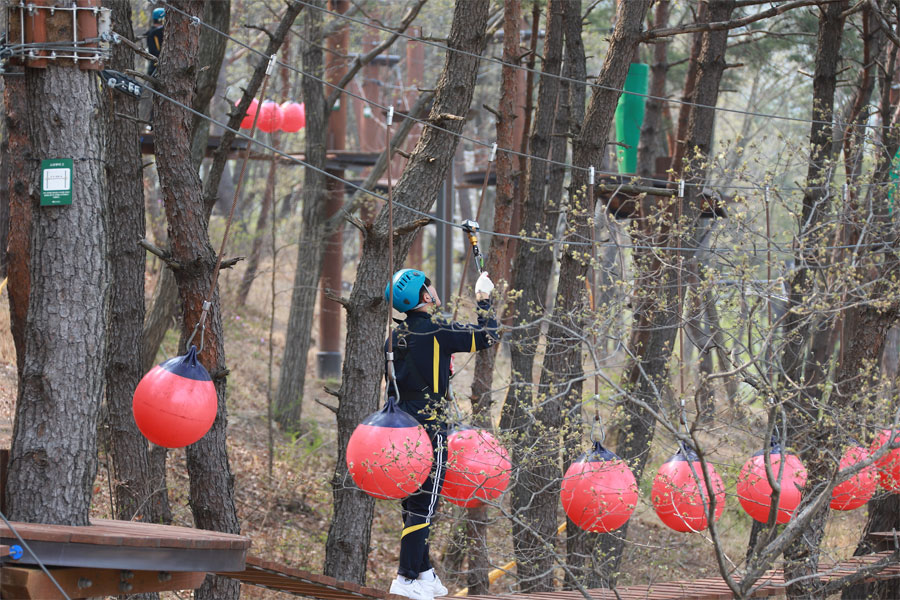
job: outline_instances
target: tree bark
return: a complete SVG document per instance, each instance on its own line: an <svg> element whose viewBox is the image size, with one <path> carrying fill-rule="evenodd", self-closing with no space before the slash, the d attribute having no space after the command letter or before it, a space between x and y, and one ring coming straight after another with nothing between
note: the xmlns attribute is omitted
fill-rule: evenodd
<svg viewBox="0 0 900 600"><path fill-rule="evenodd" d="M640 41L640 32L650 0L618 3L615 26L606 57L585 115L581 131L573 143L573 166L567 216L566 236L574 240L591 240L592 235L594 208L587 196L588 168L602 164L617 101L631 62ZM584 331L586 320L589 316L589 307L586 303L584 282L590 263L591 252L580 246L562 247L559 282L553 317L549 326L540 387L547 395L535 420L547 431L563 431L563 414L571 414L582 400L583 379L582 354L583 335L574 332ZM552 528L557 507L558 486L549 483L560 478L559 456L552 450L565 441L545 434L547 458L545 485L551 489L542 519L548 519ZM587 583L589 571L585 569L586 558L592 554L590 547L569 555L571 576L570 585Z"/></svg>
<svg viewBox="0 0 900 600"><path fill-rule="evenodd" d="M517 110L516 101L518 97L516 65L519 61L520 47L521 0L505 0L503 23L503 64L501 78L501 92L498 108L499 115L496 126L496 138L499 149L514 149L514 122ZM483 595L489 592L490 583L488 578L490 563L487 545L487 507L483 505L467 509L467 520L468 586L470 595ZM473 421L479 427L491 428L493 370L499 345L495 345L476 354L471 396ZM500 151L496 157L496 196L494 204L493 230L497 233L510 233L515 187L514 157L511 153ZM501 277L508 259L509 238L496 235L491 237L484 269L495 278ZM497 280L501 287L506 282Z"/></svg>
<svg viewBox="0 0 900 600"><path fill-rule="evenodd" d="M326 138L329 115L323 88L322 13L318 10L308 10L305 16L305 44L302 51L303 69L312 76L304 75L301 80L306 112L305 152L309 166L304 168L302 222L288 325L275 405L275 419L288 431L299 431L302 413L303 390L312 332L312 326L324 251L325 232L323 227L327 214L327 181L324 173L326 157Z"/></svg>
<svg viewBox="0 0 900 600"><path fill-rule="evenodd" d="M144 372L149 371L155 364L158 351L166 333L174 321L178 304L178 292L174 277L169 268L164 268L157 280L149 309L146 314L142 339L142 351ZM226 46L224 37L206 27L201 27L198 60L200 66L193 101L192 108L206 115L210 115L210 104L217 88L218 76L222 66ZM210 126L209 121L196 115L191 116L191 163L199 170L207 149ZM202 18L203 22L221 31L229 31L231 0L205 3Z"/></svg>
<svg viewBox="0 0 900 600"><path fill-rule="evenodd" d="M502 411L500 429L511 433L512 462L521 467L510 482L512 511L517 512L528 509L540 485L529 476L532 468L528 432L531 425L534 399L532 370L540 332L540 318L544 315L546 291L552 269L552 249L550 245L536 245L521 239L516 248L511 287L517 294L509 309L514 328L510 336L511 380ZM565 0L551 0L548 5L542 72L550 76L540 78L537 105L529 147L532 158L528 163L522 219L523 228L529 236L544 237L548 232L555 234L558 206L544 194L548 165L545 160L549 155L554 121L559 93L563 49ZM521 592L546 589L548 575L546 542L555 536L555 517L549 525L532 522L523 518L513 520L512 533ZM542 537L541 531L552 528L551 537Z"/></svg>
<svg viewBox="0 0 900 600"><path fill-rule="evenodd" d="M373 224L366 225L361 257L353 290L347 303L347 330L344 365L337 415L339 451L333 480L334 512L326 545L325 574L360 583L365 581L374 500L352 486L346 467L346 446L353 429L377 407L383 370L383 345L388 308L383 298L383 291L390 278L387 252L388 210L385 206ZM426 127L394 192L394 201L398 205L394 215L394 229L409 225L419 217L400 206L426 211L432 206L451 162L473 96L479 58L486 45L487 2L456 3L447 47L463 52L450 51L438 83L434 103L428 121L443 128ZM393 261L398 268L402 264L416 233L414 229L395 236Z"/></svg>
<svg viewBox="0 0 900 600"><path fill-rule="evenodd" d="M622 419L615 424L613 437L617 454L627 461L638 481L642 476L655 430L655 411L659 408L663 392L669 384L668 367L681 317L677 282L679 265L690 260L698 243L700 204L700 186L705 179L706 167L704 162L709 155L719 86L724 69L728 31L713 31L704 33L698 56L696 87L690 101L694 104L688 120L685 156L692 157L685 167L689 165L692 185L687 187L679 210L676 199L668 206L661 204L656 210L662 213L657 225L651 225L647 220L646 244L686 248L679 251L657 251L668 257L659 261L648 251L635 253L636 279L646 283L635 292L633 325L629 343L629 361L624 379L624 387L629 391L629 399L621 405ZM615 580L628 524L614 534L601 535L599 555L603 561L600 569L606 582L612 584ZM709 22L727 21L734 9L734 0L713 0L708 3ZM680 170L674 177L684 177Z"/></svg>
<svg viewBox="0 0 900 600"><path fill-rule="evenodd" d="M8 167L8 182L10 213L9 236L7 250L8 295L10 311L10 326L16 352L18 374L21 379L25 351L25 330L31 284L31 275L30 271L32 207L37 204L33 194L32 177L26 157L35 155L29 135L28 122L28 110L29 104L26 93L24 77L10 77L5 80L4 99L5 131L4 141L7 145L7 151L2 158Z"/></svg>
<svg viewBox="0 0 900 600"><path fill-rule="evenodd" d="M108 413L108 439L115 482L114 501L116 518L128 521L166 522L171 519L165 489L165 480L157 481L152 478L148 443L136 426L132 412L132 400L135 389L144 373L141 351L141 337L145 311L144 296L145 252L136 242L145 237L145 222L139 123L112 115L119 114L137 118L138 108L136 102L117 91L107 90L103 114L110 116L108 124L109 134L107 145L108 209L111 220L115 225L109 232L109 255L111 288L108 343L106 365L106 401ZM133 37L130 3L123 0L112 0L107 4L112 10L113 29L129 39ZM134 53L124 45L115 45L109 66L121 73L134 68Z"/></svg>
<svg viewBox="0 0 900 600"><path fill-rule="evenodd" d="M20 355L21 367L10 456L7 501L11 520L87 526L97 461L97 422L103 394L109 278L107 250L106 173L106 118L94 73L51 63L44 69L25 68L24 83L27 108L19 115L26 120L33 154L26 157L11 157L13 166L25 159L27 180L14 179L11 186L24 201L26 192L15 187L27 182L31 190L40 190L40 159L73 158L71 206L39 206L35 191L27 199L33 209L30 237L30 290L22 338L24 358ZM10 139L10 153L23 149Z"/></svg>
<svg viewBox="0 0 900 600"><path fill-rule="evenodd" d="M658 40L653 49L653 63L650 69L650 81L647 101L638 148L637 174L642 177L657 177L656 159L666 155L666 142L662 127L662 118L664 101L655 99L665 97L666 80L669 68L667 60L668 40ZM656 4L653 28L664 28L668 26L669 8L670 0L659 0Z"/></svg>
<svg viewBox="0 0 900 600"><path fill-rule="evenodd" d="M200 440L186 449L188 470L190 477L190 503L196 527L229 533L239 533L240 525L235 511L233 481L226 448L226 369L219 297L215 284L216 255L209 241L208 228L209 211L203 200L201 183L195 166L182 158L191 154L193 114L177 105L157 97L153 100L157 139L166 139L166 145L156 144L159 177L165 205L172 256L179 266L175 273L183 322L180 346L183 348L195 325L201 323L203 304L209 296L211 304L205 329L205 343L199 358L213 379L219 397L216 418L209 432ZM167 18L159 67L161 92L187 106L192 106L194 86L198 76L199 31L191 23L189 16L201 16L204 2L188 0L176 0L171 3L186 12L188 17L173 11ZM209 576L195 594L197 598L221 599L238 598L240 591L239 582L223 577Z"/></svg>

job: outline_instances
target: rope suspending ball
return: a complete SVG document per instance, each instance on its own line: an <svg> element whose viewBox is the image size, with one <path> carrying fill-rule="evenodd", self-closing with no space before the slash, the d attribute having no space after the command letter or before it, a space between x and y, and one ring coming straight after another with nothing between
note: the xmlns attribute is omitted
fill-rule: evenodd
<svg viewBox="0 0 900 600"><path fill-rule="evenodd" d="M896 493L900 493L900 448L895 448L885 454L875 462L878 472L879 482L882 488L890 492ZM872 444L870 450L873 453L886 445L891 437L891 429L883 429L878 434ZM900 441L900 432L894 431L894 438L895 443Z"/></svg>
<svg viewBox="0 0 900 600"><path fill-rule="evenodd" d="M709 523L707 517L711 495L704 478L702 465L696 452L689 446L681 446L676 454L660 466L652 487L651 500L658 516L665 525L678 532L698 532L706 529ZM726 498L723 481L711 463L706 464L715 502L714 521L718 521L723 512Z"/></svg>
<svg viewBox="0 0 900 600"><path fill-rule="evenodd" d="M780 524L788 523L801 500L801 491L807 481L807 471L798 457L792 454L784 455L780 446L773 441L769 450L771 468L776 481L780 482L781 491L778 502L776 521ZM740 503L745 512L755 520L764 523L768 522L769 514L774 492L769 483L766 472L764 451L759 451L746 461L740 473L736 489ZM782 457L784 457L784 464L782 469Z"/></svg>
<svg viewBox="0 0 900 600"><path fill-rule="evenodd" d="M638 499L638 489L634 475L622 459L602 446L599 441L595 441L592 449L570 465L562 481L560 499L567 516L581 529L592 532L608 532L618 529L630 518L635 509Z"/></svg>
<svg viewBox="0 0 900 600"><path fill-rule="evenodd" d="M846 511L853 510L866 504L871 498L876 490L878 482L877 468L874 463L864 468L849 479L834 487L830 504L831 509ZM852 446L845 449L839 464L839 470L843 470L869 458L870 454L865 448L858 446Z"/></svg>
<svg viewBox="0 0 900 600"><path fill-rule="evenodd" d="M196 347L192 345L187 354L173 358L151 369L140 381L133 396L133 412L136 424L143 435L154 444L170 448L179 448L195 443L207 433L214 422L217 410L217 392L208 372L198 360Z"/></svg>
<svg viewBox="0 0 900 600"><path fill-rule="evenodd" d="M449 502L464 507L474 507L496 499L506 490L510 479L511 465L507 451L490 432L482 429L463 429L452 432L448 437L447 462L442 492Z"/></svg>
<svg viewBox="0 0 900 600"><path fill-rule="evenodd" d="M427 478L433 464L433 455L431 443L425 429L411 416L397 407L394 397L389 396L383 409L372 414L356 427L348 443L346 454L346 462L353 480L362 491L374 497L384 499L401 499L417 491Z"/></svg>

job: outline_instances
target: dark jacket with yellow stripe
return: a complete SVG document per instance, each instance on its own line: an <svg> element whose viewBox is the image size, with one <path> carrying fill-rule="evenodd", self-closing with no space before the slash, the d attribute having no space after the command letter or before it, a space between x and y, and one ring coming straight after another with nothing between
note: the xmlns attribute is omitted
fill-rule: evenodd
<svg viewBox="0 0 900 600"><path fill-rule="evenodd" d="M422 311L411 311L392 333L395 357L394 361L399 393L399 406L422 423L434 419L435 410L440 414L440 401L446 394L449 387L451 355L458 352L472 352L490 347L498 338L497 329L498 325L493 313L490 300L478 301L478 324L464 324L449 321Z"/></svg>

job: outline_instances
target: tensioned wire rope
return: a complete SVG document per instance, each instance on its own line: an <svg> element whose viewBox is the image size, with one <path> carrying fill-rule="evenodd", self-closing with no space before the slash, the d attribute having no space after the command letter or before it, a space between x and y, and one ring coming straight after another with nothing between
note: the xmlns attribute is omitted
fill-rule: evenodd
<svg viewBox="0 0 900 600"><path fill-rule="evenodd" d="M389 202L383 195L365 188L351 181L338 176L241 132L170 97L148 85L145 89L169 102L173 103L199 117L219 126L252 143L297 164L311 169L331 179L384 202ZM554 238L544 238L504 233L481 229L479 233L539 244L559 244L588 247L592 245L590 241L570 241ZM410 207L394 200L393 206L442 224L463 230L462 225L439 217L433 214ZM602 247L614 246L621 249L680 250L697 250L691 247L661 246L638 244L624 244L609 242L599 242ZM876 243L816 246L817 249L847 249L870 248L886 248L890 244L883 242ZM704 249L704 251L716 254L724 254L724 249ZM794 250L780 250L779 253L793 255ZM746 254L748 250L736 250L737 254ZM769 186L769 192L774 191Z"/></svg>
<svg viewBox="0 0 900 600"><path fill-rule="evenodd" d="M577 84L641 96L650 99L675 102L720 111L733 112L766 118L778 118L805 123L817 123L835 126L834 122L810 120L722 108L634 93L607 86L585 82L549 73L543 74L539 71L519 66L518 68L528 70L543 76L558 77ZM299 68L277 60L276 64L284 68L312 79L343 94L386 112L389 108L328 81L306 72ZM164 0L147 0L152 4L164 4L176 12L188 17L196 25L201 25L221 36L268 60L267 56L263 52L185 12ZM514 149L498 147L498 151L514 156L541 161L553 166L588 172L591 167L583 167L521 152ZM493 148L494 142L488 142L449 130L423 119L406 116L420 125L438 130L487 149ZM676 182L691 187L715 187L719 189L760 191L762 187L750 185L711 186L705 182L691 182L680 180ZM858 183L857 187L865 187L897 185L896 180L881 182ZM664 184L676 183L665 179L642 177L640 181ZM628 177L620 173L595 169L595 174L616 177ZM425 41L385 28L383 29L416 42ZM476 56L471 53L441 45L436 43L436 47L446 50L462 52L468 55ZM802 190L819 190L828 189L828 185L803 187ZM479 57L486 62L497 62L489 57ZM871 125L861 124L852 124L861 127L876 127ZM307 6L311 6L301 0L293 0Z"/></svg>

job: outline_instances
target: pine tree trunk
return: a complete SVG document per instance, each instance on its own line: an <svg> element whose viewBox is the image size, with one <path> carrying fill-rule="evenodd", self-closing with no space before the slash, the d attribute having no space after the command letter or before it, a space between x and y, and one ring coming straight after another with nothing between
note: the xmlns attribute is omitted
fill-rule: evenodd
<svg viewBox="0 0 900 600"><path fill-rule="evenodd" d="M287 431L300 431L303 395L309 350L311 343L313 320L324 253L325 233L324 228L327 206L327 179L324 173L326 157L326 138L329 118L323 86L322 13L318 10L308 10L304 16L306 44L302 48L303 70L312 76L303 76L301 80L306 112L305 152L309 167L304 168L304 184L302 194L302 222L285 344L275 405L275 418Z"/></svg>
<svg viewBox="0 0 900 600"><path fill-rule="evenodd" d="M498 108L499 116L496 127L498 148L514 149L514 121L516 117L517 83L517 70L513 67L518 64L520 49L521 0L505 0L503 24L503 60L501 92ZM468 586L470 595L480 595L489 593L488 574L491 566L487 545L487 506L480 506L467 509L467 542L465 547L468 554ZM499 344L476 353L471 398L474 425L491 429L491 413L493 405L491 394L495 361ZM496 158L496 197L494 205L493 228L496 233L509 233L512 215L515 183L514 158L510 152L498 151ZM485 269L498 283L508 258L509 238L495 235L490 238Z"/></svg>
<svg viewBox="0 0 900 600"><path fill-rule="evenodd" d="M106 177L106 120L95 73L52 63L45 69L25 68L24 78L27 111L18 114L27 121L33 155L26 157L28 183L34 191L28 200L33 208L31 227L30 290L22 338L24 358L20 355L21 368L10 457L7 499L11 520L87 526L97 461L97 422L103 395L109 279L107 250ZM72 205L38 207L40 159L73 158ZM10 142L10 153L22 149ZM11 187L21 184L17 177Z"/></svg>
<svg viewBox="0 0 900 600"><path fill-rule="evenodd" d="M157 138L167 142L155 144L159 175L165 205L172 259L180 266L175 271L181 309L184 319L180 345L182 349L194 326L201 322L202 303L210 296L211 304L205 326L205 343L199 358L214 380L218 396L218 410L212 427L200 441L187 447L187 465L190 476L190 502L195 524L198 528L233 533L240 531L234 503L233 479L226 450L226 374L223 334L218 290L214 288L215 255L208 236L208 211L203 201L197 169L183 157L190 156L192 114L179 106L158 97L153 100ZM199 31L190 22L189 18L175 12L167 17L159 68L161 92L187 106L192 105L194 84L198 76ZM210 575L196 594L196 598L225 600L239 597L240 585L234 580ZM190 15L201 15L204 2L181 0L172 4Z"/></svg>
<svg viewBox="0 0 900 600"><path fill-rule="evenodd" d="M647 450L652 442L656 424L653 413L660 406L661 392L669 386L668 365L681 319L678 292L678 267L690 260L698 243L700 204L700 184L704 181L707 167L702 163L710 153L715 112L711 107L716 106L721 78L724 70L728 30L704 32L697 60L697 81L691 101L694 105L688 119L685 156L690 156L692 177L679 211L675 202L655 209L660 214L659 225L644 233L649 244L687 248L681 251L671 252L662 262L648 252L638 252L635 256L636 278L645 284L635 292L635 311L629 345L632 358L626 368L624 384L630 396L639 399L645 406L633 401L627 401L621 405L623 416L614 427L615 452L628 462L636 478L640 480L649 455ZM600 568L607 583L615 583L628 526L628 522L617 533L600 536L599 553L603 561ZM708 3L709 22L728 21L734 9L734 0L714 0ZM680 222L673 226L680 215Z"/></svg>
<svg viewBox="0 0 900 600"><path fill-rule="evenodd" d="M500 429L512 433L511 459L520 469L510 482L512 510L527 510L541 484L530 475L533 467L527 434L534 402L532 370L541 326L532 324L545 313L545 296L552 268L552 250L550 246L535 245L522 240L517 245L510 289L519 293L508 309L514 328L510 337L511 367L511 381L502 411ZM553 199L546 199L544 192L548 166L545 160L549 155L560 84L559 77L540 77L537 106L530 141L530 154L536 158L529 161L527 170L522 221L523 228L529 236L544 237L547 232L554 230L557 219ZM521 592L546 588L546 539L540 535L545 528L526 519L515 519L511 525L519 579ZM564 0L551 0L548 6L542 73L560 75L563 50ZM555 518L548 527L554 527Z"/></svg>
<svg viewBox="0 0 900 600"><path fill-rule="evenodd" d="M136 427L132 412L133 394L144 372L141 354L141 338L144 315L144 286L145 252L136 242L145 236L145 222L139 123L122 118L110 117L107 152L108 196L109 215L114 224L109 233L109 253L111 276L110 336L107 351L106 384L110 453L115 477L114 502L117 519L164 522L169 514L167 496L154 490L165 489L165 481L153 481L150 465L150 453L147 441ZM113 29L129 38L133 36L130 4L124 0L114 0L108 4L112 9ZM137 117L137 103L119 92L107 90L105 115L120 114ZM124 45L116 45L109 66L121 73L134 68L134 53Z"/></svg>
<svg viewBox="0 0 900 600"><path fill-rule="evenodd" d="M346 467L346 446L353 429L378 406L384 363L383 345L389 308L383 298L384 288L390 278L387 248L388 244L388 210L385 206L373 224L367 225L356 281L347 305L347 330L344 365L337 416L339 453L332 481L334 512L326 545L325 574L360 583L365 582L374 500L353 486ZM397 204L424 211L429 210L436 198L455 150L474 92L478 63L486 44L485 32L488 10L488 2L462 3L455 5L448 46L463 52L449 52L438 85L429 120L443 129L426 127L396 187L393 198ZM404 231L395 235L394 265L400 268L421 222L413 213L398 209L394 215L394 231Z"/></svg>

